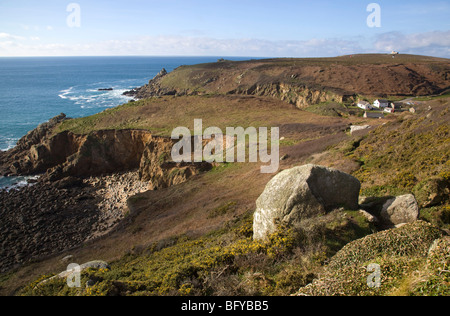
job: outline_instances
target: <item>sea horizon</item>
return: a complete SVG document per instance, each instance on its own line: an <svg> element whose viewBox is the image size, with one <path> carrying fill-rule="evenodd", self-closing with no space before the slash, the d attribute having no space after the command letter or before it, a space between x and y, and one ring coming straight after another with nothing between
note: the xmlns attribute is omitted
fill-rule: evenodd
<svg viewBox="0 0 450 316"><path fill-rule="evenodd" d="M108 108L117 106L127 102L132 98L121 95L126 91L144 85L164 68L169 72L182 65L213 62L221 58L236 60L245 60L259 57L183 56L40 56L32 56L26 57L19 56L15 57L0 57L0 91L4 100L0 106L3 115L0 119L0 150L4 151L13 148L18 140L39 125L60 113L64 113L70 117L80 117L93 115ZM99 89L109 89L113 91L99 91ZM15 61L12 64L4 61ZM29 112L23 117L24 111Z"/></svg>

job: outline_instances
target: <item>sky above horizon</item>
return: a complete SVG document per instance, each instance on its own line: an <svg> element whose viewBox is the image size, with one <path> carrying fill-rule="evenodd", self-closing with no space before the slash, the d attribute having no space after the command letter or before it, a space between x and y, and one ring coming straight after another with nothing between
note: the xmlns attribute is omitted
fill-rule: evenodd
<svg viewBox="0 0 450 316"><path fill-rule="evenodd" d="M189 56L305 57L322 57L361 53L388 53L394 50L398 52L450 58L450 1L434 0L425 1L403 0L364 1L360 0L282 0L278 1L258 0L229 0L225 1L209 0L129 0L125 1L87 0L72 1L56 0L0 0L0 56Z"/></svg>

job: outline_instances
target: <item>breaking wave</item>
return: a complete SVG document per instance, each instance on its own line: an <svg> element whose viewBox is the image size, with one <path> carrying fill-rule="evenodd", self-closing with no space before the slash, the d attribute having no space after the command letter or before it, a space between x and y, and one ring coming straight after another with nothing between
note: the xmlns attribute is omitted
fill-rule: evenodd
<svg viewBox="0 0 450 316"><path fill-rule="evenodd" d="M91 84L75 86L59 91L58 96L62 99L70 101L81 108L86 109L101 108L114 107L127 102L133 98L123 95L124 92L142 85L142 80L122 80L120 81L111 83L105 82L99 82Z"/></svg>

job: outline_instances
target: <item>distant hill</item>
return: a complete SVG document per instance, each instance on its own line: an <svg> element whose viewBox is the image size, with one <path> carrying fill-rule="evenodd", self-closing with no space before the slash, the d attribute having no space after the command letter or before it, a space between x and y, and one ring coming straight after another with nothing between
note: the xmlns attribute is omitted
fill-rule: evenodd
<svg viewBox="0 0 450 316"><path fill-rule="evenodd" d="M169 74L159 75L144 86L125 93L140 99L156 96L175 95L234 94L269 96L281 99L302 108L315 104L331 101L341 102L355 99L359 97L420 96L438 94L450 89L450 60L425 56L378 54L360 54L331 58L273 59L242 61L227 61L189 66L181 66Z"/></svg>

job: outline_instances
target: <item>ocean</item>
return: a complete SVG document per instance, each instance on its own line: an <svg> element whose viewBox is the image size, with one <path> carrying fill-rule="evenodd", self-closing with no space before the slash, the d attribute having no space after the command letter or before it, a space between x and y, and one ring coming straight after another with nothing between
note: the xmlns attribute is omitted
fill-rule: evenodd
<svg viewBox="0 0 450 316"><path fill-rule="evenodd" d="M61 113L73 118L88 116L119 105L128 102L131 98L121 95L126 91L144 85L164 68L169 72L182 65L190 65L217 61L220 57L44 57L14 58L0 58L0 95L2 99L0 103L0 150L7 150L13 148L18 140L40 124ZM10 187L14 185L22 185L26 183L26 178L8 178L0 177L0 188ZM231 57L230 60L245 60L251 57ZM113 89L104 92L98 89Z"/></svg>

